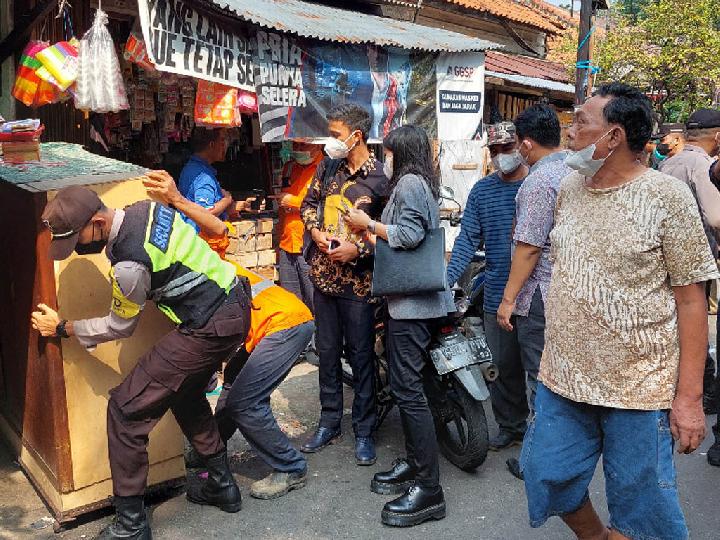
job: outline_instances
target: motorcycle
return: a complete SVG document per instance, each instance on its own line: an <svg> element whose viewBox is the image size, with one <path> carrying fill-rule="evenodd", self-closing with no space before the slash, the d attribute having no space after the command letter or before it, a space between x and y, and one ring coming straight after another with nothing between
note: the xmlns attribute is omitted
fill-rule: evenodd
<svg viewBox="0 0 720 540"><path fill-rule="evenodd" d="M498 374L485 339L482 315L482 291L484 283L484 257L480 253L471 267L463 285L453 288L456 311L444 318L438 326L427 352L430 360L423 373L423 382L429 406L434 420L437 438L441 452L448 460L460 469L468 471L476 469L485 461L488 449L488 426L483 404L489 397L488 384L496 379ZM389 386L385 342L385 318L382 314L383 308L377 308L375 329L377 429L396 404ZM347 361L342 359L343 380L347 385L352 386L352 371ZM460 210L441 217L452 224L460 222L461 214ZM452 190L443 187L442 198L454 200Z"/></svg>

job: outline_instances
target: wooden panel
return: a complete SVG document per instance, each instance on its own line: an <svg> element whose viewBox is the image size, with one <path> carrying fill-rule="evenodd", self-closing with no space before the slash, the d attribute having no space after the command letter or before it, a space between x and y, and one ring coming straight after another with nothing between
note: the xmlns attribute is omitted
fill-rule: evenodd
<svg viewBox="0 0 720 540"><path fill-rule="evenodd" d="M40 215L45 204L45 194L33 194L4 183L0 187L0 228L13 234L4 234L0 240L0 251L4 256L0 265L0 301L4 307L0 319L0 339L3 351L4 392L2 398L2 411L9 424L22 440L23 444L42 466L49 480L58 490L65 491L72 489L72 478L64 383L62 372L62 358L58 340L41 339L30 327L29 315L39 301L56 306L53 265L46 255L50 234L41 230Z"/></svg>
<svg viewBox="0 0 720 540"><path fill-rule="evenodd" d="M68 421L72 456L74 489L79 490L95 484L103 483L103 496L110 496L110 471L107 457L106 412L109 390L120 383L141 357L161 337L174 327L168 318L159 312L152 302L148 302L133 336L127 339L102 344L90 353L74 339L63 341L64 375L67 388ZM58 300L61 316L70 319L103 316L108 313L111 301L111 290L108 278L109 262L104 253L80 257L74 255L56 265ZM150 435L149 456L151 467L182 456L183 450L182 434L171 414L166 414ZM98 192L107 206L117 209L147 197L140 179L88 187Z"/></svg>

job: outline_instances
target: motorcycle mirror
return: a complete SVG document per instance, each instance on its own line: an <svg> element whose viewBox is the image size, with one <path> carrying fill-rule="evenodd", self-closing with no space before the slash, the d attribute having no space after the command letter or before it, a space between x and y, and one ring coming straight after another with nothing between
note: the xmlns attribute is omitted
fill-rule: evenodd
<svg viewBox="0 0 720 540"><path fill-rule="evenodd" d="M440 186L440 196L445 199L454 200L455 196L454 191L451 187L446 186L442 185L444 186Z"/></svg>

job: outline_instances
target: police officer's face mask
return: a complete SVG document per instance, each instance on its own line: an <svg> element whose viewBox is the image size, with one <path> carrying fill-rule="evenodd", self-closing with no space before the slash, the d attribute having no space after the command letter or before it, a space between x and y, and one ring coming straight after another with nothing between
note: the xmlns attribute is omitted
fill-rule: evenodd
<svg viewBox="0 0 720 540"><path fill-rule="evenodd" d="M92 238L91 242L87 243L78 243L75 248L75 252L80 255L96 254L101 253L107 244L107 240L102 239L102 230L100 230L99 239L95 241L95 233L97 224L93 222L93 229Z"/></svg>

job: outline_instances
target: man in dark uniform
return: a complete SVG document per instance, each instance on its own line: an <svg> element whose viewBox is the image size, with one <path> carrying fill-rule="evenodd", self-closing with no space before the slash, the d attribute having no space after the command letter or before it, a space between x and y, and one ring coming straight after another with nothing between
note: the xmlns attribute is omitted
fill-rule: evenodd
<svg viewBox="0 0 720 540"><path fill-rule="evenodd" d="M73 186L61 190L45 209L42 219L53 235L49 255L56 260L66 259L74 250L79 254L99 253L104 249L111 263L112 301L110 313L104 317L74 321L61 320L56 312L43 304L32 315L32 324L42 335L67 338L74 335L88 350L101 343L131 336L146 301L151 299L178 327L162 338L146 353L122 383L110 391L107 418L109 457L117 515L114 522L100 533L99 538L149 540L151 533L143 503L148 471L147 441L149 433L167 411L171 410L185 435L205 461L209 473L207 482L188 491L187 496L191 502L216 506L227 512L238 512L241 506L240 492L229 470L226 451L204 391L208 381L223 361L244 344L249 324L249 288L246 281L238 281L234 266L222 260L173 209L145 200L122 210L107 208L95 192L83 187Z"/></svg>

